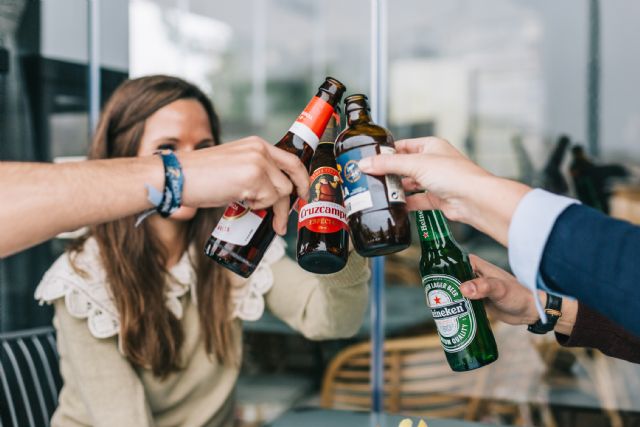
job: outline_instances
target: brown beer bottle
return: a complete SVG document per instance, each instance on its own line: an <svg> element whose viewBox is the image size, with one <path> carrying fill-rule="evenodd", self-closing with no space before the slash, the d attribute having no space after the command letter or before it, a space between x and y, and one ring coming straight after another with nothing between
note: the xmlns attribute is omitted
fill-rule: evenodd
<svg viewBox="0 0 640 427"><path fill-rule="evenodd" d="M297 253L298 264L304 269L313 273L324 274L334 273L342 269L346 264L348 257L348 229L346 213L342 203L339 174L337 170L334 152L334 141L340 130L339 125L334 115L330 120L311 161L309 171L311 184L309 197L306 202L300 199L299 203Z"/></svg>
<svg viewBox="0 0 640 427"><path fill-rule="evenodd" d="M358 168L358 161L363 158L379 154L390 154L395 152L394 139L389 131L373 123L370 117L367 96L360 94L348 96L345 100L345 108L348 126L336 139L335 152L338 169L341 175L343 197L354 247L359 254L366 257L381 256L400 251L408 247L412 241L405 197L400 179L397 175L375 176L365 174Z"/></svg>
<svg viewBox="0 0 640 427"><path fill-rule="evenodd" d="M229 205L215 228L204 249L206 255L227 268L243 277L249 277L258 265L275 235L272 225L273 213L271 208L255 210L249 209L245 203L239 201ZM327 77L305 109L298 117L287 133L275 146L298 156L307 168L327 124L334 113L335 108L339 103L346 88L342 83L332 77Z"/></svg>

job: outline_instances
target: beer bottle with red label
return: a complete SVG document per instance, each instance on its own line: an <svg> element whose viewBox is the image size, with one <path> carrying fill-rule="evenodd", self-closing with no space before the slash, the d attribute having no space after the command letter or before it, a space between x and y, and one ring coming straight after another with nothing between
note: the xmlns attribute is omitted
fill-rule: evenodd
<svg viewBox="0 0 640 427"><path fill-rule="evenodd" d="M340 130L336 117L332 117L313 156L309 170L310 178L310 193L307 201L299 200L297 255L298 264L304 269L313 273L326 274L337 272L345 266L348 258L348 229L346 213L342 201L339 175L334 154L334 141Z"/></svg>
<svg viewBox="0 0 640 427"><path fill-rule="evenodd" d="M243 277L249 277L258 265L275 235L272 225L273 213L271 208L256 210L250 209L242 200L228 206L205 246L205 254L227 268ZM342 83L332 77L327 77L305 109L299 116L287 133L275 146L294 154L308 167L319 140L343 95L346 88Z"/></svg>
<svg viewBox="0 0 640 427"><path fill-rule="evenodd" d="M394 139L390 132L372 122L366 95L357 94L345 98L345 109L349 126L336 138L335 149L337 165L342 181L342 192L354 249L362 256L369 257L387 255L407 248L411 242L411 235L405 196L399 175L374 176L365 174L358 168L358 161L363 158L380 154L395 153Z"/></svg>

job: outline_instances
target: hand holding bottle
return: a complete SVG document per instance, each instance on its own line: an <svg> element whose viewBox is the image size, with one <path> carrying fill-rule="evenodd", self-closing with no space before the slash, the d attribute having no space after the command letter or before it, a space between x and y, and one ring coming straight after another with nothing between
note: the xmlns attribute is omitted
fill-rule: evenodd
<svg viewBox="0 0 640 427"><path fill-rule="evenodd" d="M470 255L470 260L477 278L468 281L462 284L460 289L464 296L472 300L484 299L485 307L491 318L513 325L528 325L536 322L539 318L531 292L519 283L515 277L496 266L474 255ZM562 315L555 327L555 331L567 335L571 334L577 313L577 301L564 298L562 306ZM543 305L546 301L546 294L539 292Z"/></svg>
<svg viewBox="0 0 640 427"><path fill-rule="evenodd" d="M448 363L454 371L469 371L489 364L498 359L498 350L482 301L469 301L460 291L461 282L474 278L472 265L466 252L455 240L441 211L437 210L416 211L416 223L421 245L421 257L419 266L427 304L432 313Z"/></svg>
<svg viewBox="0 0 640 427"><path fill-rule="evenodd" d="M273 208L256 209L257 205L251 202L251 194L245 194L234 202L228 205L223 216L214 229L205 247L205 254L227 268L244 277L249 277L257 267L277 232L284 235L287 214L297 196L306 199L309 184L307 171L314 152L318 145L319 139L333 114L346 88L342 83L331 77L327 77L314 96L283 137L272 147L268 146L269 154L275 159L291 159L292 154L298 164L303 165L305 174L299 178L304 180L303 190L293 197L278 202ZM253 176L254 185L259 184L265 177ZM278 151L289 153L287 157ZM276 188L285 184L281 182ZM268 173L266 177L272 178Z"/></svg>
<svg viewBox="0 0 640 427"><path fill-rule="evenodd" d="M445 140L433 137L420 138L396 141L397 154L380 155L363 159L358 163L361 170L371 175L395 174L404 175L403 184L407 192L420 192L407 197L407 207L412 210L439 209L450 219L466 223L493 237L506 246L508 238L508 228L514 211L522 197L531 189L526 185L494 176L471 161Z"/></svg>
<svg viewBox="0 0 640 427"><path fill-rule="evenodd" d="M273 224L276 231L283 234L286 227L289 210L289 195L295 190L301 197L307 197L309 182L305 167L295 155L279 149L258 137L253 136L225 144L188 153L179 153L179 157L185 174L184 204L188 206L208 207L213 206L222 206L236 200L243 200L250 208L255 209L273 206L274 214Z"/></svg>

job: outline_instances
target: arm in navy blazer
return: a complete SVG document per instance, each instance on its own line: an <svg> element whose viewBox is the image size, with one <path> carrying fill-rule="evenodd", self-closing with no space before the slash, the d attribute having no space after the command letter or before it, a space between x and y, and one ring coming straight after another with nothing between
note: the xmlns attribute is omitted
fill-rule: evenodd
<svg viewBox="0 0 640 427"><path fill-rule="evenodd" d="M579 205L571 205L559 215L547 240L539 268L543 281L552 291L573 296L586 305L607 317L636 335L640 337L640 227L607 216L593 209Z"/></svg>

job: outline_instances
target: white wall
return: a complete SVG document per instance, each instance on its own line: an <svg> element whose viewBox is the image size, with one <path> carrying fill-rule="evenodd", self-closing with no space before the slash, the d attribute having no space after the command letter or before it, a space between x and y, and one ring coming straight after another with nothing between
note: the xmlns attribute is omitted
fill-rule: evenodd
<svg viewBox="0 0 640 427"><path fill-rule="evenodd" d="M631 153L634 160L640 160L640 25L640 2L633 0L601 0L602 9L602 87L601 112L603 119L601 134L603 153L606 157L621 159Z"/></svg>
<svg viewBox="0 0 640 427"><path fill-rule="evenodd" d="M640 2L633 0L600 0L601 22L600 141L602 159L640 160L640 41L640 30L637 24L640 20ZM586 0L559 1L555 0L516 0L540 12L544 29L544 41L543 48L546 108L545 113L545 127L549 135L554 136L567 132L573 139L586 144L587 120L588 4Z"/></svg>
<svg viewBox="0 0 640 427"><path fill-rule="evenodd" d="M48 58L84 63L88 61L88 27L87 22L88 0L41 0L41 54ZM129 33L128 29L129 11L129 0L100 0L100 34L101 64L105 67L121 70L128 70Z"/></svg>
<svg viewBox="0 0 640 427"><path fill-rule="evenodd" d="M533 2L518 0L540 13L540 22L543 27L542 38L542 60L545 97L545 122L544 126L546 134L554 138L559 134L569 134L572 138L582 142L586 142L587 69L588 30L587 1L567 1L541 0Z"/></svg>

